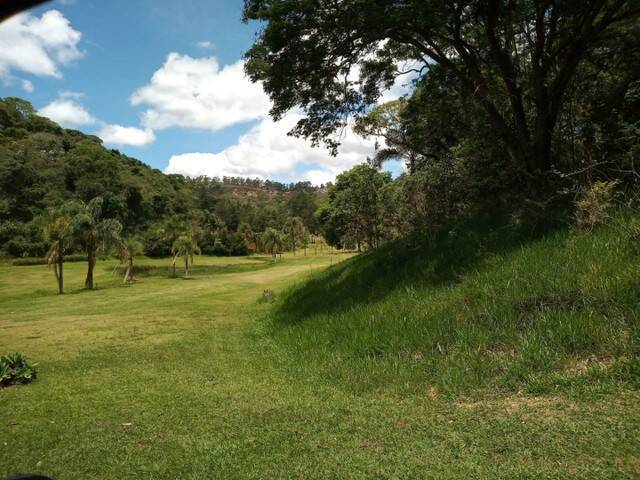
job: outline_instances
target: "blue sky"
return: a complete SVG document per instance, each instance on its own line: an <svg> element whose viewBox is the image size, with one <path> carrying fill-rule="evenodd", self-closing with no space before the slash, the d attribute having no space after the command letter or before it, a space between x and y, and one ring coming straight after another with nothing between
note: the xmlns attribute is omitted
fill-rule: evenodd
<svg viewBox="0 0 640 480"><path fill-rule="evenodd" d="M258 25L241 23L242 0L173 0L56 0L0 24L0 96L18 96L31 101L40 112L69 127L100 135L105 143L162 170L190 175L227 175L256 176L284 181L309 180L319 184L330 180L340 171L362 161L373 152L373 142L348 134L338 157L333 159L323 149L313 149L304 141L287 137L286 133L299 117L299 112L293 112L277 125L268 118L269 103L260 86L251 84L242 72L242 55L251 46ZM398 86L392 96L402 93L403 85Z"/></svg>

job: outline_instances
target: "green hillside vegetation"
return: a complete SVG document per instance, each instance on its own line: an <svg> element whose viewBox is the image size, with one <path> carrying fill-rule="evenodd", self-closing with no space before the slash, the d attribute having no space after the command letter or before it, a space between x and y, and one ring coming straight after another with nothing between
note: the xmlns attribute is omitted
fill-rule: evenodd
<svg viewBox="0 0 640 480"><path fill-rule="evenodd" d="M40 117L29 103L17 98L0 99L0 255L19 257L43 257L51 246L42 233L48 211L74 201L89 202L98 197L103 199L102 217L116 220L123 226L123 235L140 237L145 253L154 256L166 256L170 254L173 242L186 231L195 238L204 253L218 255L245 255L260 248L259 235L267 228L282 229L289 219L298 217L309 234L318 234L318 226L313 214L324 194L324 189L304 182L286 185L277 182L238 178L189 178L178 175L167 175L117 151L105 148L99 138L73 130L64 129L47 118Z"/></svg>

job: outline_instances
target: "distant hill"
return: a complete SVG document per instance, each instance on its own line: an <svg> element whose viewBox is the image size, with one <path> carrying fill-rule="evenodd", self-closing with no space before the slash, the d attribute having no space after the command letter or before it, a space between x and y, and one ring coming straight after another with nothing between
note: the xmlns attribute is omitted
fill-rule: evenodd
<svg viewBox="0 0 640 480"><path fill-rule="evenodd" d="M203 250L213 254L213 229L218 242L218 253L231 252L228 236L236 232L241 223L248 224L254 232L259 232L270 226L280 228L289 216L300 216L311 231L317 230L313 214L325 188L317 188L308 183L287 184L266 180L229 177L192 179L180 175L166 174L116 150L105 148L98 137L63 128L54 122L38 115L32 105L19 98L0 98L0 253L12 256L41 256L47 248L41 238L39 218L46 209L56 207L69 200L88 201L97 196L104 197L105 216L118 219L123 225L126 233L143 237L148 252L159 254L167 254L168 242L159 238L159 231L165 232L170 224L174 230L185 229L197 231Z"/></svg>

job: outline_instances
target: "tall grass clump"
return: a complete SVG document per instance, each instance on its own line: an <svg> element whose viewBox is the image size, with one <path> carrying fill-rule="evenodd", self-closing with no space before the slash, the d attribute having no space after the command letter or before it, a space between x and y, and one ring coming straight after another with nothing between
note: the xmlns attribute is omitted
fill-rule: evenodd
<svg viewBox="0 0 640 480"><path fill-rule="evenodd" d="M271 333L290 355L289 363L308 375L315 371L349 388L360 390L395 387L407 391L453 396L492 391L543 393L558 391L595 392L640 385L640 328L640 259L626 228L634 219L619 213L610 223L585 234L564 228L533 238L511 227L467 225L442 233L432 240L409 239L351 259L313 276L308 282L283 294L268 323Z"/></svg>

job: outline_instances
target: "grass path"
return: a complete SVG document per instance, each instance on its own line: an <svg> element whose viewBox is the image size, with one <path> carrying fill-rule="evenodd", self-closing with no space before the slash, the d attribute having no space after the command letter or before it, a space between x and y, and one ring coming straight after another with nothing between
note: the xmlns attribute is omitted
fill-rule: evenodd
<svg viewBox="0 0 640 480"><path fill-rule="evenodd" d="M257 303L263 288L279 290L330 262L328 256L296 257L274 266L248 259L200 259L200 265L245 265L235 271L200 275L190 281L148 276L132 287L122 287L106 266L100 264L97 292L73 290L82 283L84 264L67 265L68 296L56 296L53 275L43 267L0 267L0 352L19 350L40 363L40 378L32 385L0 390L0 476L22 472L41 472L57 479L370 478L601 478L636 478L640 471L638 394L633 392L582 402L559 397L523 397L497 398L475 403L451 403L433 396L426 385L423 396L401 397L390 392L376 391L358 395L329 382L294 374L285 352L270 337L261 333L260 319L269 306Z"/></svg>

